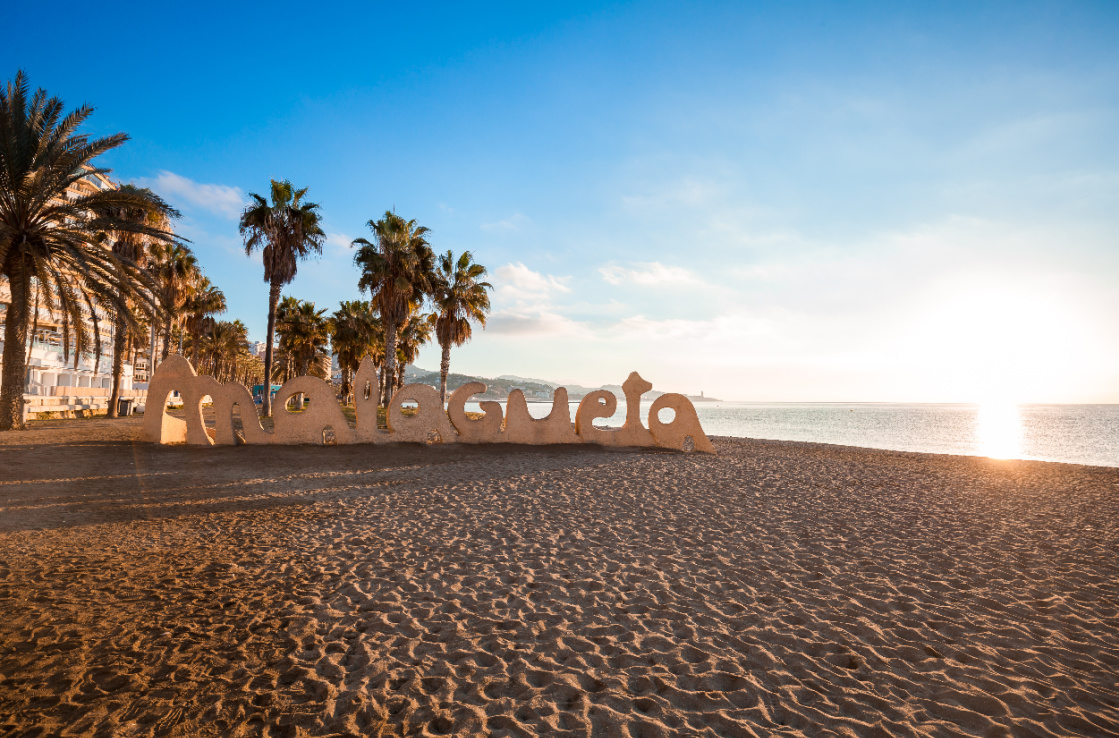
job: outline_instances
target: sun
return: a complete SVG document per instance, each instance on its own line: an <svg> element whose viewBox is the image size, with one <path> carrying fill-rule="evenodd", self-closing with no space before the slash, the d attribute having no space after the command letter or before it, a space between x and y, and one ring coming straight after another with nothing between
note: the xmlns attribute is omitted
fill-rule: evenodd
<svg viewBox="0 0 1119 738"><path fill-rule="evenodd" d="M1068 393L1095 350L1083 317L1069 307L1074 302L1065 295L1010 284L997 278L983 279L977 278L940 287L933 295L925 295L926 304L908 325L900 359L914 368L914 378L922 383L926 401L969 402L991 407L1042 401Z"/></svg>
<svg viewBox="0 0 1119 738"><path fill-rule="evenodd" d="M1023 438L1022 420L1019 406L1013 403L996 401L979 405L977 414L976 431L980 453L991 458L1002 459L1021 458L1023 454L1022 442Z"/></svg>

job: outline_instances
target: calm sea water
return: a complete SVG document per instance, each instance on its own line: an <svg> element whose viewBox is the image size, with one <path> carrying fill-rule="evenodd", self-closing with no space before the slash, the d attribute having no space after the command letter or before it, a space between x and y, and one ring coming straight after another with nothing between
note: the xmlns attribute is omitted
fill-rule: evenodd
<svg viewBox="0 0 1119 738"><path fill-rule="evenodd" d="M1041 460L1119 467L1119 405L1007 405L840 403L769 403L705 402L694 404L704 430L708 435L816 442L894 450ZM625 405L619 400L617 412L611 419L596 421L596 425L619 426L624 421ZM529 403L530 414L541 418L549 413L551 404ZM642 402L641 415L646 418L651 402ZM571 403L572 418L578 404ZM469 403L468 408L477 410L477 404Z"/></svg>

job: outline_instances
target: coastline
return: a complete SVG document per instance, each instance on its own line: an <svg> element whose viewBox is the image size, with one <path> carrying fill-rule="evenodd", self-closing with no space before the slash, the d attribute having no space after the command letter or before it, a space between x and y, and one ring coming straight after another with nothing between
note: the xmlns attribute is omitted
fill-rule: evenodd
<svg viewBox="0 0 1119 738"><path fill-rule="evenodd" d="M1109 676L1119 669L1119 616L1114 605L1119 574L1119 470L1109 467L888 451L815 443L713 438L720 456L591 447L157 447L131 443L129 421L61 421L0 439L0 602L9 615L0 630L0 731L113 732L136 735L533 733L544 728L564 734L818 734L822 731L893 735L1107 732L1119 723Z"/></svg>

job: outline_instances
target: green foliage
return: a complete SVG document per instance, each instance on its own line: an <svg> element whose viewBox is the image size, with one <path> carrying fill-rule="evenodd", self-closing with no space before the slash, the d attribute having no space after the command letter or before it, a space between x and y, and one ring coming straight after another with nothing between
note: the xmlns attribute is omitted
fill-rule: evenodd
<svg viewBox="0 0 1119 738"><path fill-rule="evenodd" d="M320 205L302 201L309 188L297 189L288 180L270 180L271 203L259 194L250 193L250 203L242 213L239 227L244 240L246 256L258 249L263 250L264 278L265 283L282 285L290 283L297 273L297 262L313 253L321 254L325 233L321 227Z"/></svg>
<svg viewBox="0 0 1119 738"><path fill-rule="evenodd" d="M159 307L154 300L151 279L128 253L116 253L104 244L111 236L174 242L175 234L148 219L131 217L135 212L161 213L168 218L178 214L147 190L135 188L109 188L71 197L67 192L85 178L110 171L93 163L97 157L122 145L128 138L122 133L94 139L77 131L93 112L87 105L65 114L63 102L40 89L30 95L26 76L22 71L0 91L0 276L7 278L13 298L5 317L4 372L0 388L0 430L21 426L23 383L30 304L36 297L63 320L64 354L68 356L73 338L76 355L90 350L91 333L95 356L101 354L98 320L103 311L120 317L129 328L137 328L136 307L154 313ZM88 330L84 318L91 317L94 329Z"/></svg>
<svg viewBox="0 0 1119 738"><path fill-rule="evenodd" d="M303 201L308 188L296 189L288 180L271 180L270 187L271 202L256 193L250 193L251 202L243 212L240 221L240 231L244 240L246 255L251 255L257 248L263 251L264 281L270 285L264 376L273 376L273 362L272 349L275 339L276 304L282 286L291 282L297 273L297 262L313 253L321 254L325 233L321 227L320 205ZM266 392L262 412L266 416L271 414L271 396Z"/></svg>
<svg viewBox="0 0 1119 738"><path fill-rule="evenodd" d="M434 255L426 239L429 229L418 225L415 220L406 221L395 213L388 212L379 220L366 223L375 236L376 244L359 237L351 245L360 245L353 259L360 270L359 289L368 290L373 303L379 311L385 330L385 372L390 377L396 377L397 351L397 332L404 328L409 316L418 311L431 291L434 271Z"/></svg>
<svg viewBox="0 0 1119 738"><path fill-rule="evenodd" d="M273 380L289 378L306 375L329 378L330 362L329 342L330 322L326 315L326 309L316 310L313 302L303 301L287 296L280 302L276 315L276 331L278 335L278 359L273 370Z"/></svg>
<svg viewBox="0 0 1119 738"><path fill-rule="evenodd" d="M488 273L485 267L473 262L471 251L465 251L456 260L450 250L440 256L439 265L433 280L432 299L436 309L434 324L439 344L444 347L460 346L472 337L471 321L484 327L490 306L488 290L493 286L481 279Z"/></svg>

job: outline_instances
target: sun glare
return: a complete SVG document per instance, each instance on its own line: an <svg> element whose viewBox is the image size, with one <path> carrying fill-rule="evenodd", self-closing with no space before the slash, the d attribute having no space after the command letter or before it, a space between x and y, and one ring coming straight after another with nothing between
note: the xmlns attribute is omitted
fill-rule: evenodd
<svg viewBox="0 0 1119 738"><path fill-rule="evenodd" d="M993 402L980 405L978 410L977 429L980 453L991 458L1001 459L1020 458L1022 454L1022 427L1018 406L1010 403Z"/></svg>
<svg viewBox="0 0 1119 738"><path fill-rule="evenodd" d="M1075 297L1052 286L1011 285L999 280L975 277L942 287L908 328L907 346L901 352L914 367L914 375L927 391L926 400L951 402L970 401L986 405L1006 405L1011 403L1041 401L1063 395L1099 349L1090 334L1090 319L1075 310Z"/></svg>

